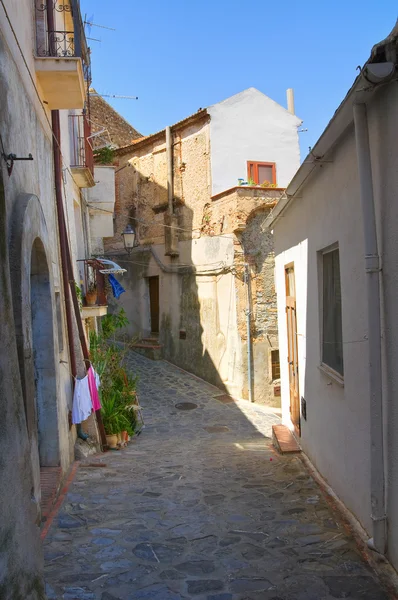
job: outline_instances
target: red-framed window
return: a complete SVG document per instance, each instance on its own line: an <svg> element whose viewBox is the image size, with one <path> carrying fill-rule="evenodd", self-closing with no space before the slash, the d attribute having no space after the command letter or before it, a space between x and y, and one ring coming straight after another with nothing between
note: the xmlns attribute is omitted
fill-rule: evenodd
<svg viewBox="0 0 398 600"><path fill-rule="evenodd" d="M276 167L275 163L267 162L263 162L247 161L247 175L248 181L254 181L254 183L261 186L264 182L268 182L272 184L276 184Z"/></svg>

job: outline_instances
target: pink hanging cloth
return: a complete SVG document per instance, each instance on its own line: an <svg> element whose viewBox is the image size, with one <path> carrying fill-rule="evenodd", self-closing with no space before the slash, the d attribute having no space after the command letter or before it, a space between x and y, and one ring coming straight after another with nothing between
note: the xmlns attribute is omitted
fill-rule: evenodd
<svg viewBox="0 0 398 600"><path fill-rule="evenodd" d="M90 366L87 372L88 378L88 384L92 403L92 407L94 411L101 409L100 399L99 398L98 389L100 381L98 374L94 371L92 367Z"/></svg>

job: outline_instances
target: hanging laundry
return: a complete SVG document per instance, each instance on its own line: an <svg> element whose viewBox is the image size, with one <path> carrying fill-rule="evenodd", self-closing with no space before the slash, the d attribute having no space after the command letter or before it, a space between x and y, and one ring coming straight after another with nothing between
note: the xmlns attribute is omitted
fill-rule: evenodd
<svg viewBox="0 0 398 600"><path fill-rule="evenodd" d="M92 407L93 411L99 410L101 407L98 390L100 383L100 379L98 375L92 367L90 366L88 370L88 374L87 375L88 379L88 383L91 397Z"/></svg>
<svg viewBox="0 0 398 600"><path fill-rule="evenodd" d="M126 291L123 287L118 281L113 274L109 274L108 276L108 280L112 288L113 296L117 299L119 298L122 293Z"/></svg>
<svg viewBox="0 0 398 600"><path fill-rule="evenodd" d="M89 385L89 379L87 374L83 379L76 379L73 398L72 415L72 424L78 424L87 419L91 415L92 409L92 403Z"/></svg>

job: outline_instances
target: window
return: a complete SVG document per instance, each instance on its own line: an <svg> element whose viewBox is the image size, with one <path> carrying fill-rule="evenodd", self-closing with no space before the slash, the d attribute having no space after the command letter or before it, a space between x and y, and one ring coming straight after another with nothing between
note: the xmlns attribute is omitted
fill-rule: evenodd
<svg viewBox="0 0 398 600"><path fill-rule="evenodd" d="M342 317L341 290L339 256L339 250L335 248L322 253L322 281L323 303L322 326L322 363L343 377L343 375Z"/></svg>
<svg viewBox="0 0 398 600"><path fill-rule="evenodd" d="M280 379L280 367L279 354L279 350L272 350L271 353L271 359L272 375L272 379L273 381L279 379Z"/></svg>
<svg viewBox="0 0 398 600"><path fill-rule="evenodd" d="M247 162L247 175L248 181L254 181L258 185L268 182L272 184L276 184L276 168L275 163L255 162Z"/></svg>

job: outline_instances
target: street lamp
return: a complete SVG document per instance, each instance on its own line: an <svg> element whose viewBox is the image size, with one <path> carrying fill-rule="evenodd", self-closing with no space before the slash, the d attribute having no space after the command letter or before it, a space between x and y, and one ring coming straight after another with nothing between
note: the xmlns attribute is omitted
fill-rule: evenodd
<svg viewBox="0 0 398 600"><path fill-rule="evenodd" d="M122 234L124 242L124 246L128 254L130 255L132 250L133 250L135 244L136 234L135 229L129 224L128 224Z"/></svg>

